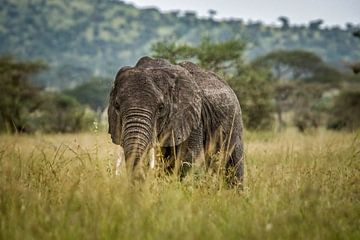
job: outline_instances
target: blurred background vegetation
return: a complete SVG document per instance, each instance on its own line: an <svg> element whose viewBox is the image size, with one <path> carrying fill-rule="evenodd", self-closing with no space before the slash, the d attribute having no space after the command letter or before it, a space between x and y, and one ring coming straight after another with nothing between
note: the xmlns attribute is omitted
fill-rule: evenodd
<svg viewBox="0 0 360 240"><path fill-rule="evenodd" d="M46 1L42 0L3 0L0 11L0 132L69 132L84 131L95 128L106 128L106 108L113 77L121 66L134 64L138 58L147 55L165 58L174 63L185 60L193 61L225 78L235 91L243 108L245 127L250 130L281 130L294 125L300 132L310 132L322 127L339 130L352 130L360 127L360 75L353 74L359 71L360 51L360 25L348 23L345 28L324 26L320 18L303 25L293 25L288 17L279 16L280 26L265 25L261 22L245 22L241 20L215 20L213 13L207 18L198 18L195 12L184 12L176 11L163 13L154 8L140 9L121 1L69 0Z"/></svg>

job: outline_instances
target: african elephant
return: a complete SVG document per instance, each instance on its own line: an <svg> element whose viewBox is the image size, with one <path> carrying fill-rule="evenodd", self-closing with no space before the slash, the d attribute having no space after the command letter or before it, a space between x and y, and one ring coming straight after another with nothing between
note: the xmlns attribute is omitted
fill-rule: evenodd
<svg viewBox="0 0 360 240"><path fill-rule="evenodd" d="M109 132L114 143L123 147L125 154L127 171L133 174L136 168L139 172L138 176L143 177L144 156L156 140L160 143L163 153L169 158L175 154L182 161L191 164L184 164L181 166L189 166L198 158L209 159L210 154L218 151L222 148L226 150L225 167L228 173L232 172L229 183L234 184L241 184L243 176L243 139L242 135L243 129L240 105L235 94L225 81L212 72L203 70L197 65L187 61L176 65L172 64L165 60L142 57L134 67L124 67L120 69L115 78L114 86L111 91L108 112Z"/></svg>

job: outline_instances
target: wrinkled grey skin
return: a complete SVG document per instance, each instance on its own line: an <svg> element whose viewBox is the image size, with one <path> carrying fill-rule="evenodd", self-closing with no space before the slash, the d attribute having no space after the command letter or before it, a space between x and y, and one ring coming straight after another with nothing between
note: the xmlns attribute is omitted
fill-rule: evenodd
<svg viewBox="0 0 360 240"><path fill-rule="evenodd" d="M229 174L228 182L232 184L241 184L243 175L243 150L242 131L243 131L240 106L235 94L226 82L213 73L205 70L190 62L183 62L175 66L162 59L153 59L149 57L142 57L134 67L123 67L116 75L114 86L111 92L108 111L109 129L113 143L120 145L124 148L126 162L128 173L134 173L138 169L139 175L143 177L143 157L156 140L161 144L163 152L170 160L174 153L174 149L178 158L187 163L193 163L196 159L205 157L208 163L208 156L219 151L221 147L229 152L225 157L226 169ZM183 170L191 164L183 164Z"/></svg>

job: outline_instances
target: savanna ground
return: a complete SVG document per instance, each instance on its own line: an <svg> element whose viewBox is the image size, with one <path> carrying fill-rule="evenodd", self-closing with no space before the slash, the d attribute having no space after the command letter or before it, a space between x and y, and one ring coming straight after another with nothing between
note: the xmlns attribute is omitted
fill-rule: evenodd
<svg viewBox="0 0 360 240"><path fill-rule="evenodd" d="M217 174L192 175L179 182L175 177L149 173L148 179L141 189L130 188L123 176L114 176L114 160L117 154L116 149L106 133L88 133L73 135L0 136L0 239L7 239L360 239L360 133L338 133L322 130L309 135L300 134L292 129L280 134L268 133L246 133L246 170L244 191L240 192L225 188Z"/></svg>

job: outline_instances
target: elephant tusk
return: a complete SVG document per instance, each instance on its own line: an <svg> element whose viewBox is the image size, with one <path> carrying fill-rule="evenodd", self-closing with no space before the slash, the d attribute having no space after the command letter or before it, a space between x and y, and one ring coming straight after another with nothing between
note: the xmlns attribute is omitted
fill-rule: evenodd
<svg viewBox="0 0 360 240"><path fill-rule="evenodd" d="M121 165L125 157L124 153L124 149L120 146L119 148L118 157L116 161L115 170L115 176L116 176L120 175Z"/></svg>
<svg viewBox="0 0 360 240"><path fill-rule="evenodd" d="M150 169L154 169L155 167L155 150L153 146L149 151L149 161Z"/></svg>

